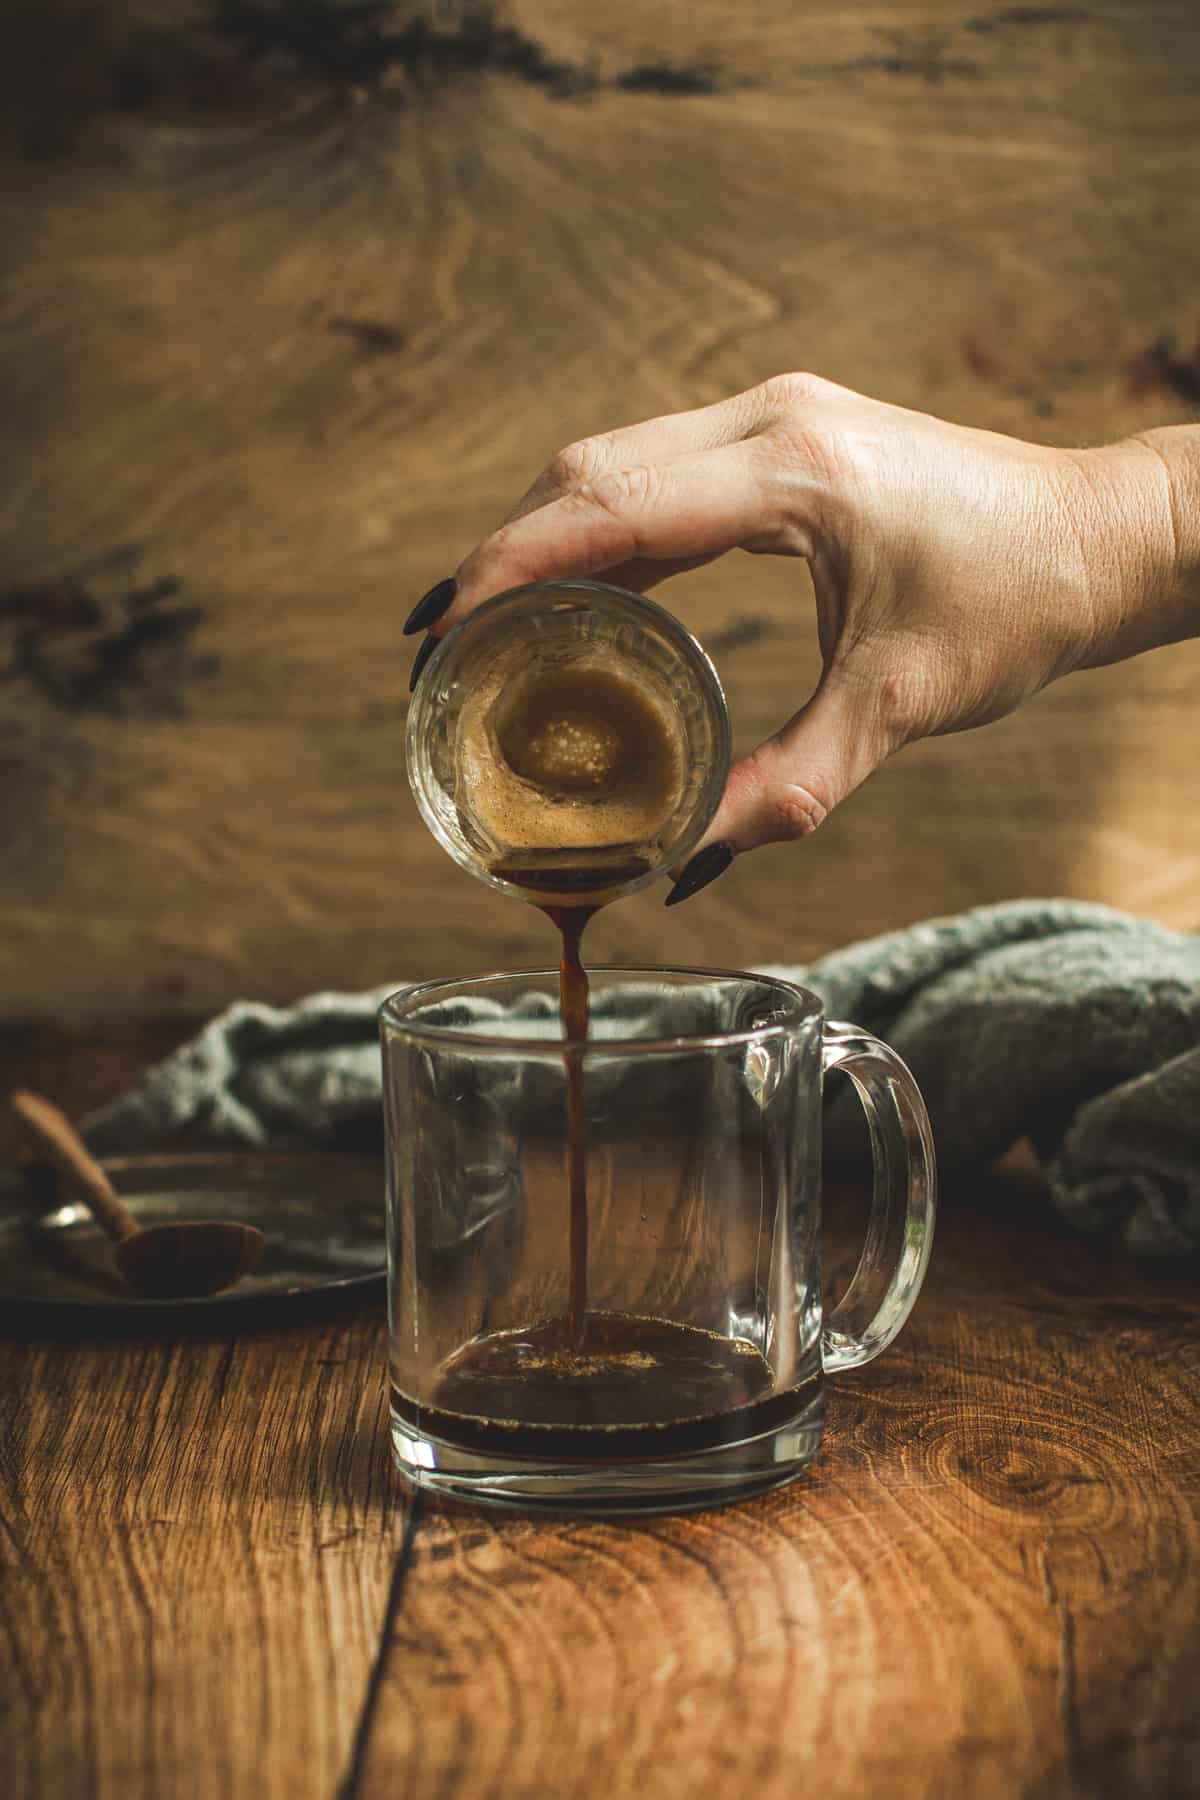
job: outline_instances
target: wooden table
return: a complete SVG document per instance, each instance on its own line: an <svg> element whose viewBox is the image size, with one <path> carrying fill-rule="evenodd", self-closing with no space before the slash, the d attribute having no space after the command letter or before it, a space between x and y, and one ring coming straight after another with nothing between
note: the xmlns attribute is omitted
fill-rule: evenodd
<svg viewBox="0 0 1200 1800"><path fill-rule="evenodd" d="M928 1282L912 1323L884 1359L831 1391L827 1442L817 1467L789 1488L722 1512L638 1522L548 1522L412 1500L388 1466L382 1307L254 1335L98 1342L0 1341L2 1535L0 1794L33 1800L411 1796L412 1800L732 1793L760 1796L1183 1796L1200 1790L1200 1280L1178 1271L1155 1277L1070 1236L1028 1181L1011 1174L947 1196ZM112 1084L117 1064L39 1045L32 1065L70 1104ZM834 1196L834 1261L847 1258L850 1195Z"/></svg>

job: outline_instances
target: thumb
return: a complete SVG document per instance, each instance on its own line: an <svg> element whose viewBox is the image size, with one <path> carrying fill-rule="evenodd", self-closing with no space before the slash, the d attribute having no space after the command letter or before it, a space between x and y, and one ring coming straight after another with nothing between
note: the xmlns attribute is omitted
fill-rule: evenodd
<svg viewBox="0 0 1200 1800"><path fill-rule="evenodd" d="M729 866L735 855L767 843L807 837L821 825L829 813L884 761L892 748L877 727L877 712L863 688L825 678L810 701L789 722L731 770L724 796L702 844L680 873L665 903L674 904L691 896Z"/></svg>

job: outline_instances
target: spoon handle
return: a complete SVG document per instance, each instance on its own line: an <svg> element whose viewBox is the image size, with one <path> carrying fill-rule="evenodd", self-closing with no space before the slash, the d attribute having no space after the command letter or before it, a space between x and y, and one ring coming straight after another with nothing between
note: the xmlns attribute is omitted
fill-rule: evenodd
<svg viewBox="0 0 1200 1800"><path fill-rule="evenodd" d="M137 1221L118 1199L102 1169L89 1152L65 1114L50 1101L28 1090L16 1090L9 1095L9 1109L31 1146L53 1164L79 1191L98 1220L118 1242L138 1231Z"/></svg>

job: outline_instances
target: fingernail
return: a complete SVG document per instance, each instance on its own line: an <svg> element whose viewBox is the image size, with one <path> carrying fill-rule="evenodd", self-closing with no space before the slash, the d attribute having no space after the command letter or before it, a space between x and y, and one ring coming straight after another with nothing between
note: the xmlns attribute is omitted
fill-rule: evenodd
<svg viewBox="0 0 1200 1800"><path fill-rule="evenodd" d="M410 694L414 691L418 681L425 667L438 645L439 640L430 633L424 640L418 650L411 669L409 683L409 690Z"/></svg>
<svg viewBox="0 0 1200 1800"><path fill-rule="evenodd" d="M691 897L720 876L734 860L734 849L726 843L717 842L709 845L695 856L685 867L664 901L665 906L675 905Z"/></svg>
<svg viewBox="0 0 1200 1800"><path fill-rule="evenodd" d="M453 602L458 590L457 580L452 577L438 582L424 595L411 612L403 628L403 635L408 636L426 629L440 619Z"/></svg>

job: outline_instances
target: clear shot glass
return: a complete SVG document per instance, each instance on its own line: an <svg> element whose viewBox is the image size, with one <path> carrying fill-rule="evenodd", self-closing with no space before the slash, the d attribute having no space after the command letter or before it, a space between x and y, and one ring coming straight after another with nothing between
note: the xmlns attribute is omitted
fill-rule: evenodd
<svg viewBox="0 0 1200 1800"><path fill-rule="evenodd" d="M446 635L424 671L407 716L407 768L417 804L432 834L455 861L490 886L545 905L585 903L591 895L607 900L635 891L687 858L703 836L723 793L730 762L730 723L720 680L701 645L670 613L651 601L596 580L555 580L517 588L486 603Z"/></svg>

